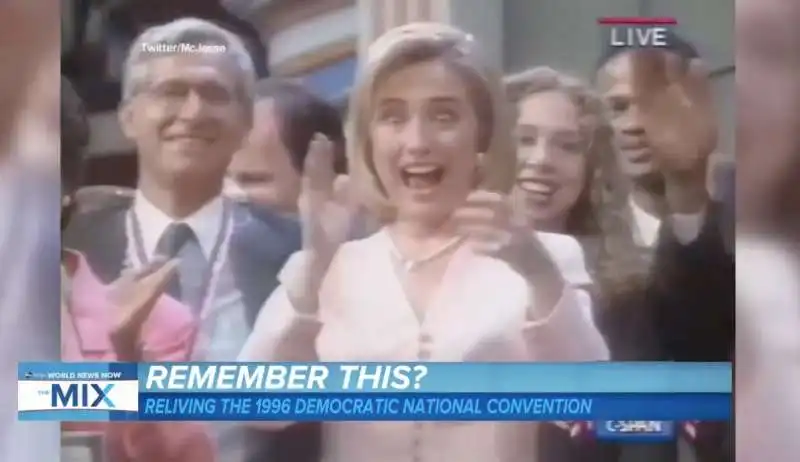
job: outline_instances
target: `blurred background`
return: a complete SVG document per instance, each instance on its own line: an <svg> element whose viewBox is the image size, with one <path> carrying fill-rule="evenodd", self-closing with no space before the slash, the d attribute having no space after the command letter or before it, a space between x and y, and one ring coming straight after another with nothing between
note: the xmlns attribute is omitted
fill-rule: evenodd
<svg viewBox="0 0 800 462"><path fill-rule="evenodd" d="M588 78L601 49L600 32L595 20L603 16L667 16L677 18L679 32L693 42L711 67L723 137L716 162L734 162L734 2L726 0L596 0L579 2L558 0L97 0L62 0L62 64L64 73L75 82L90 111L92 136L87 184L134 186L136 175L135 152L119 130L115 112L120 96L120 76L124 57L135 36L148 26L183 16L194 16L212 20L236 32L246 40L262 78L275 75L297 78L316 93L334 102L345 112L348 92L355 74L359 55L371 41L387 29L407 22L427 20L451 23L473 32L489 58L502 68L508 78L537 65L547 65Z"/></svg>

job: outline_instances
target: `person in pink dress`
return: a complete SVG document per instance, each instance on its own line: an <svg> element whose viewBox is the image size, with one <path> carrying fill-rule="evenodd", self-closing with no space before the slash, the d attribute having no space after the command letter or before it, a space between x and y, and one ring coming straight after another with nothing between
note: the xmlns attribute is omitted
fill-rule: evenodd
<svg viewBox="0 0 800 462"><path fill-rule="evenodd" d="M471 362L600 361L608 359L607 346L543 242L517 221L508 195L515 181L515 159L506 97L496 72L481 61L472 36L445 24L417 23L394 28L371 45L350 102L348 130L350 180L353 190L335 180L332 143L320 135L312 143L305 167L300 205L305 250L295 255L282 270L280 287L271 295L239 357L244 361L401 361ZM536 460L535 422L327 422L323 424L323 462L440 462L530 462ZM364 239L348 240L355 213L343 205L352 192L368 204L386 226ZM292 423L263 422L276 429Z"/></svg>
<svg viewBox="0 0 800 462"><path fill-rule="evenodd" d="M144 269L125 275L109 287L104 285L95 275L81 254L64 248L61 261L62 280L61 323L62 361L138 362L185 361L190 358L195 334L195 325L189 308L162 294L175 270L174 262L159 261ZM213 462L213 446L202 425L193 423L65 423L61 430L96 433L103 437L107 460L115 462ZM74 208L74 193L79 185L83 150L88 140L88 128L81 101L67 80L62 78L61 126L62 200L62 230Z"/></svg>

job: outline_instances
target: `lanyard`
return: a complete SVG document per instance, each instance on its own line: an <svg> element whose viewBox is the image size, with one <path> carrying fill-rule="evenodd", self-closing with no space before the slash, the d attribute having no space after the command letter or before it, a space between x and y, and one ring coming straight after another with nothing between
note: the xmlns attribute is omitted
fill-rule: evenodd
<svg viewBox="0 0 800 462"><path fill-rule="evenodd" d="M203 280L200 313L201 318L207 313L213 301L224 263L233 227L231 223L232 219L231 208L225 201L221 218L220 229L213 247L207 264L203 271ZM147 265L150 260L146 254L140 221L135 211L130 209L126 222L126 229L129 244L128 261L132 263L134 252L141 266Z"/></svg>

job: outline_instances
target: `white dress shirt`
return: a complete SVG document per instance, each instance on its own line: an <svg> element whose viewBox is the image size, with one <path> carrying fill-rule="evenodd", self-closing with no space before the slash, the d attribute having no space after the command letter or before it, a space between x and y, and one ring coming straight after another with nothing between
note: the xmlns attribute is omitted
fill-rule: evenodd
<svg viewBox="0 0 800 462"><path fill-rule="evenodd" d="M324 280L319 294L320 306L318 316L312 317L294 311L284 286L300 283L303 254L296 254L280 274L282 284L267 301L239 359L245 361L436 361L440 362L499 361L598 361L608 359L608 350L600 333L587 319L572 287L568 286L554 310L543 319L527 319L533 299L528 282L502 261L474 253L467 244L459 247L451 257L435 296L421 321L407 299L393 263L391 238L385 229L367 238L346 243L339 250ZM323 462L434 462L447 461L470 462L536 462L536 423L416 422L323 423Z"/></svg>
<svg viewBox="0 0 800 462"><path fill-rule="evenodd" d="M218 278L211 277L208 296L212 297L209 304L200 314L198 321L198 335L194 346L192 359L198 361L230 361L236 358L250 331L242 295L233 276L227 253L227 242L222 242L217 258L221 259ZM197 237L206 258L210 259L223 228L224 199L218 196L191 215L181 220L174 220L150 202L141 192L137 190L134 210L140 223L145 254L150 258L154 256L159 239L171 223L185 223L192 229ZM212 425L217 442L219 461L244 462L250 459L249 449L240 425L220 421ZM233 222L228 224L228 233L232 231ZM129 258L134 258L132 252L129 248Z"/></svg>
<svg viewBox="0 0 800 462"><path fill-rule="evenodd" d="M193 230L207 259L210 257L221 229L223 210L223 199L218 196L187 217L180 220L176 220L170 217L150 202L138 189L135 196L134 211L140 225L145 255L150 259L154 256L158 243L167 227L173 223L185 223Z"/></svg>
<svg viewBox="0 0 800 462"><path fill-rule="evenodd" d="M630 197L629 204L633 221L633 225L634 241L638 246L650 248L654 247L657 243L662 223L660 218L651 214L636 204L634 200ZM697 214L671 214L670 219L673 232L680 243L687 245L691 243L698 238L703 227L705 216L705 211Z"/></svg>
<svg viewBox="0 0 800 462"><path fill-rule="evenodd" d="M736 388L736 455L739 462L784 461L796 460L800 450L800 386L800 278L800 254L796 246L757 236L739 235L736 246L737 262L736 283L737 303Z"/></svg>

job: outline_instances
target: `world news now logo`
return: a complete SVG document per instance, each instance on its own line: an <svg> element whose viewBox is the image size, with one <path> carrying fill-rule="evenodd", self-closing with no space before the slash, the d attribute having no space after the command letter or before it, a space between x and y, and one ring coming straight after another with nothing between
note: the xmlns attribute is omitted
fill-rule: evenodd
<svg viewBox="0 0 800 462"><path fill-rule="evenodd" d="M674 439L674 422L664 421L626 421L615 420L611 421L601 421L596 423L596 433L598 439L611 440L659 441L666 441Z"/></svg>
<svg viewBox="0 0 800 462"><path fill-rule="evenodd" d="M87 409L110 410L116 408L115 404L109 396L110 392L114 389L114 384L105 384L105 386L90 383L78 384L61 384L53 383L49 392L51 399L50 407L58 409ZM43 394L48 394L45 389Z"/></svg>

